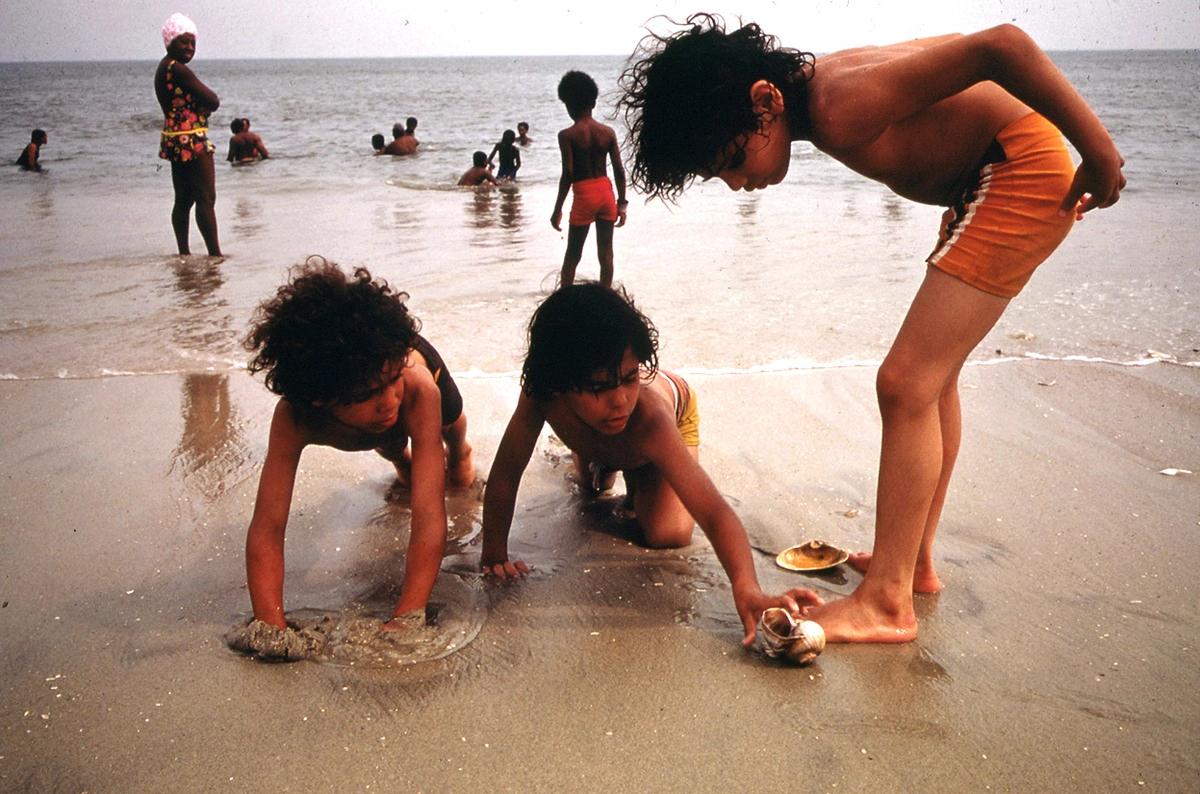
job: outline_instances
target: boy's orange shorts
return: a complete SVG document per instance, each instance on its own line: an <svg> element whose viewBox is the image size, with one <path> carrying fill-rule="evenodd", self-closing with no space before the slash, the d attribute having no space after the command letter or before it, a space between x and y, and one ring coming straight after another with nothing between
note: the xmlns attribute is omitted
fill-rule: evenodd
<svg viewBox="0 0 1200 794"><path fill-rule="evenodd" d="M1074 223L1073 211L1062 217L1057 211L1072 182L1075 169L1060 131L1039 114L1030 113L1001 130L972 181L943 216L938 242L926 263L986 292L1008 298L1018 294L1037 268L1064 239Z"/></svg>
<svg viewBox="0 0 1200 794"><path fill-rule="evenodd" d="M586 226L597 220L615 222L617 218L617 206L611 182L607 176L601 176L572 183L573 200L569 218L569 226Z"/></svg>

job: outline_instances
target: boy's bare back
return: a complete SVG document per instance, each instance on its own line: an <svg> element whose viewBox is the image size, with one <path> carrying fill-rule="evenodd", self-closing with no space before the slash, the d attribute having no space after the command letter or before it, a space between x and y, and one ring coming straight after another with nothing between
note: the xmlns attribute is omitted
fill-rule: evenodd
<svg viewBox="0 0 1200 794"><path fill-rule="evenodd" d="M607 176L607 158L617 145L616 132L609 126L596 121L591 116L585 116L558 133L560 146L569 150L572 160L572 182Z"/></svg>

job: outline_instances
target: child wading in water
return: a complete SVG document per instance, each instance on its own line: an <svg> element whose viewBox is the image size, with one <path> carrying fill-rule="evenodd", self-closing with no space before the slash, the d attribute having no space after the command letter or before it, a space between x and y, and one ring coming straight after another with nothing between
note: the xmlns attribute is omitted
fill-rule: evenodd
<svg viewBox="0 0 1200 794"><path fill-rule="evenodd" d="M569 71L559 80L558 93L574 123L558 133L562 167L555 207L551 217L551 225L559 232L567 190L573 191L573 202L569 217L568 239L559 284L565 286L572 284L590 225L595 222L601 284L612 285L614 272L613 227L624 225L627 215L625 173L615 132L612 128L594 120L591 114L598 96L598 87L592 78L583 72ZM613 186L607 175L606 162L610 158L618 194L614 200Z"/></svg>
<svg viewBox="0 0 1200 794"><path fill-rule="evenodd" d="M759 616L768 607L783 607L797 613L797 600L812 606L821 602L812 591L798 588L778 596L766 596L759 587L747 537L740 521L699 464L699 418L695 393L681 377L657 368L657 332L626 296L600 284L584 283L561 288L540 304L529 324L529 346L522 372L522 393L497 450L484 495L482 570L501 579L524 576L529 570L523 561L508 558L507 545L520 480L546 422L573 453L577 476L584 487L597 494L611 487L618 471L622 472L646 546L675 549L690 544L695 522L700 522L730 580L735 604L745 630L743 644L751 644Z"/></svg>
<svg viewBox="0 0 1200 794"><path fill-rule="evenodd" d="M516 134L512 129L505 129L500 140L494 145L493 149L487 158L487 165L490 167L494 158L499 155L499 168L496 174L496 179L500 181L514 181L521 166L521 159L520 152L515 144Z"/></svg>
<svg viewBox="0 0 1200 794"><path fill-rule="evenodd" d="M866 575L852 596L809 610L808 617L821 623L830 641L905 642L918 634L912 593L937 593L943 585L934 567L933 542L959 446L961 419L957 380L964 361L1032 275L1086 211L1113 205L1125 183L1122 158L1102 123L1040 48L1016 26L1004 25L970 35L950 35L821 56L780 48L753 23L727 34L719 18L699 14L688 20L689 28L668 37L648 36L639 59L623 75L625 117L634 147L633 184L653 195L673 199L696 177L721 179L733 190L757 190L780 182L789 170L791 141L807 140L823 152L911 200L948 207L922 284L877 376L877 389L883 427L873 554L854 555L851 563ZM1061 138L1064 134L1083 158L1076 170Z"/></svg>
<svg viewBox="0 0 1200 794"><path fill-rule="evenodd" d="M45 131L39 128L32 131L30 143L25 147L15 163L24 170L35 171L43 171L39 161L41 148L47 144L48 137Z"/></svg>
<svg viewBox="0 0 1200 794"><path fill-rule="evenodd" d="M250 373L265 372L266 387L280 396L275 409L255 506L246 541L248 587L255 619L284 630L286 626L283 606L284 538L296 474L304 447L318 444L346 451L374 450L394 464L401 482L411 485L411 535L402 590L387 629L420 622L441 563L447 530L444 496L446 481L455 486L470 485L475 475L460 393L436 350L418 332L418 322L408 312L399 293L361 267L348 277L336 265L314 256L272 298L260 305L244 346L255 355L248 364Z"/></svg>

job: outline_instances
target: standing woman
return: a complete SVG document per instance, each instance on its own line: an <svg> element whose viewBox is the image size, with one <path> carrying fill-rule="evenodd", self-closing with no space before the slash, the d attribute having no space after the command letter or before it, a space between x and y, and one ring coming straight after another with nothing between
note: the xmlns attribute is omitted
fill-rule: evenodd
<svg viewBox="0 0 1200 794"><path fill-rule="evenodd" d="M215 213L215 175L212 146L207 137L207 116L219 107L218 96L200 81L187 66L194 56L197 30L194 22L182 14L174 13L163 24L162 37L167 53L158 65L155 76L155 92L165 117L159 156L171 162L174 197L172 224L180 255L189 255L189 217L192 206L196 208L196 220L210 256L221 256Z"/></svg>

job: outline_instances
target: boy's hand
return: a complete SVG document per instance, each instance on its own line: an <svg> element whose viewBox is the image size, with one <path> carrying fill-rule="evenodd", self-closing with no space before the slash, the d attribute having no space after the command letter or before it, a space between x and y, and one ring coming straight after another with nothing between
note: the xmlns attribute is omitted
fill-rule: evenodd
<svg viewBox="0 0 1200 794"><path fill-rule="evenodd" d="M505 560L498 562L481 562L481 570L485 576L492 576L501 581L520 579L529 574L530 568L521 560Z"/></svg>
<svg viewBox="0 0 1200 794"><path fill-rule="evenodd" d="M768 596L756 588L754 591L744 592L734 591L735 603L739 616L742 620L745 632L742 642L744 647L750 647L755 639L758 620L767 608L776 607L784 608L794 616L802 615L801 606L819 606L824 602L815 591L807 588L794 588L779 596Z"/></svg>
<svg viewBox="0 0 1200 794"><path fill-rule="evenodd" d="M624 225L627 219L628 203L627 201L622 201L617 203L617 219L615 223L616 228Z"/></svg>
<svg viewBox="0 0 1200 794"><path fill-rule="evenodd" d="M1085 213L1093 209L1109 207L1119 199L1119 194L1126 184L1126 179L1121 169L1126 162L1114 148L1114 158L1108 161L1084 160L1077 169L1071 187L1060 205L1059 214L1064 215L1073 211L1077 220L1081 219Z"/></svg>
<svg viewBox="0 0 1200 794"><path fill-rule="evenodd" d="M553 228L557 231L561 231L561 226L562 210L558 209L552 213L550 221Z"/></svg>

